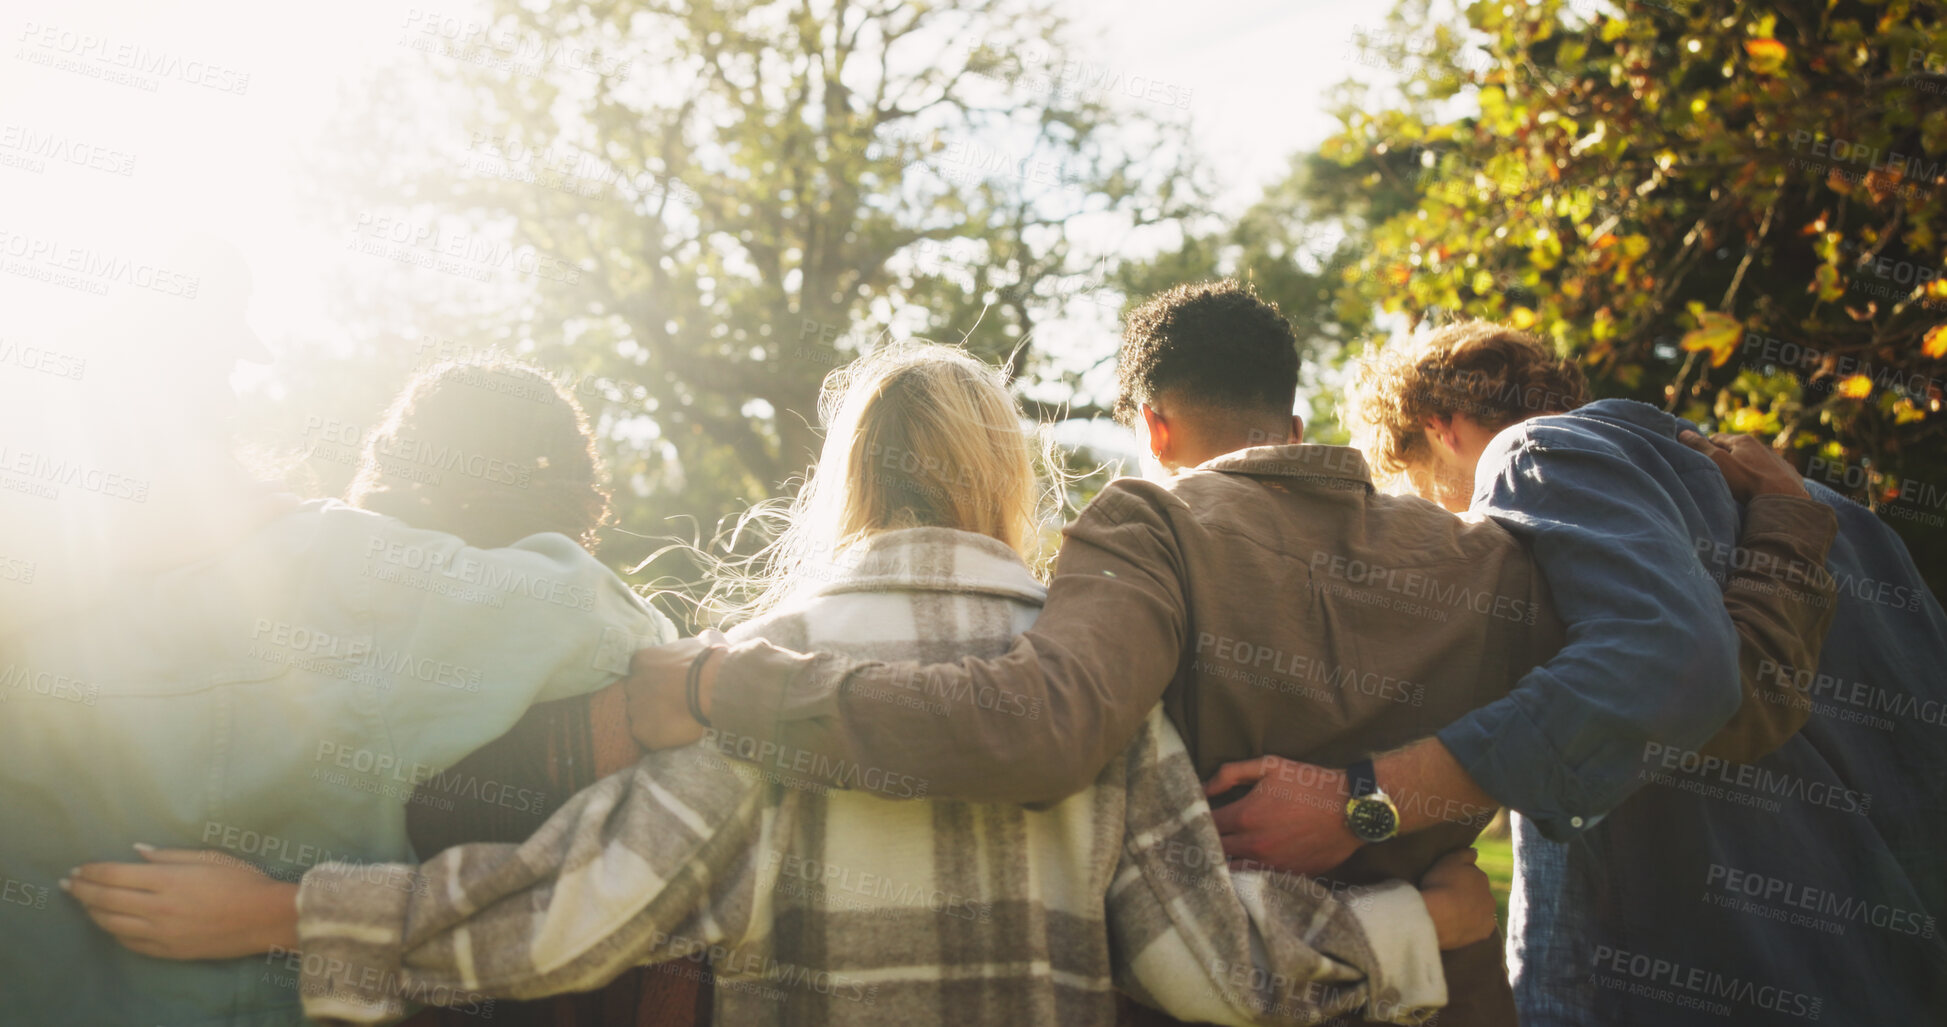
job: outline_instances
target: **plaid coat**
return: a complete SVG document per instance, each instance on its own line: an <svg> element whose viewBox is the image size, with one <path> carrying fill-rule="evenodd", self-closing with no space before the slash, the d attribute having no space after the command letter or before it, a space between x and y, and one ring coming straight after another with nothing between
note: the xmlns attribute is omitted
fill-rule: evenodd
<svg viewBox="0 0 1947 1027"><path fill-rule="evenodd" d="M326 865L310 870L300 890L301 990L310 1016L363 1023L398 1013L402 1000L483 1007L495 996L527 997L598 986L634 964L684 958L708 962L717 976L717 1021L728 1024L1112 1024L1117 989L1188 1021L1306 1024L1346 1011L1406 1024L1427 1019L1447 994L1430 917L1409 883L1347 889L1284 875L1228 871L1194 768L1160 708L1090 788L1046 809L924 800L927 782L869 767L804 767L810 756L719 734L697 746L656 754L580 793L524 844L457 846L418 867ZM1033 620L1045 593L1012 551L990 538L924 527L878 535L780 610L739 628L736 637L891 661L998 655ZM1041 711L999 693L974 700L1031 719ZM919 686L883 696L905 705L930 701ZM808 772L848 785L829 792L804 783Z"/></svg>

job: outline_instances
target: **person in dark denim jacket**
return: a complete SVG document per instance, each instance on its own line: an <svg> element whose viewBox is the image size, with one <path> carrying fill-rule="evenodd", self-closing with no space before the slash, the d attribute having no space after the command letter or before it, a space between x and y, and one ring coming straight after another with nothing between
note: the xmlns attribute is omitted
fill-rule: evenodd
<svg viewBox="0 0 1947 1027"><path fill-rule="evenodd" d="M1813 482L1801 484L1838 522L1826 568L1785 569L1780 587L1811 586L1826 569L1837 579L1833 626L1817 668L1757 666L1730 726L1721 730L1737 639L1703 599L1747 557L1735 544L1745 512L1704 456L1682 439L1694 425L1642 403L1586 400L1578 371L1541 341L1495 325L1457 324L1364 361L1348 398L1357 432L1377 465L1402 474L1427 498L1489 515L1530 544L1571 630L1566 654L1583 645L1585 659L1543 668L1509 695L1442 730L1436 740L1483 791L1515 809L1518 876L1511 912L1510 960L1524 1024L1924 1023L1940 1015L1947 957L1937 926L1947 882L1947 750L1940 738L1947 707L1947 619L1896 534L1868 510Z"/></svg>

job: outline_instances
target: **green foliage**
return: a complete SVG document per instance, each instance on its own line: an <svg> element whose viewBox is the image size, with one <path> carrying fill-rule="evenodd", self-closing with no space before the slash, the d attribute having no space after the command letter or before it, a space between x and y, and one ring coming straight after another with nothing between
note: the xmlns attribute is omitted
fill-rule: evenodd
<svg viewBox="0 0 1947 1027"><path fill-rule="evenodd" d="M520 67L431 53L428 67L379 80L347 110L344 137L322 174L350 220L381 213L417 224L456 218L472 231L544 254L544 273L428 315L416 297L415 330L500 349L604 384L591 393L621 490L625 527L646 537L707 530L717 518L783 490L816 456L819 383L864 346L906 335L961 342L1029 384L1051 371L1037 345L1040 324L1113 296L1102 288L1125 234L1196 209L1181 127L1168 104L1137 105L1111 84L1066 76L1067 28L1044 0L970 0L917 4L753 0L689 5L637 0L547 6L500 0L488 38L536 39L591 60ZM379 317L367 341L378 351L414 350L397 317ZM625 563L652 545L627 539L614 558ZM1044 417L1061 412L1059 404L1030 403ZM679 513L696 519L689 530L667 521ZM360 306L396 312L365 296Z"/></svg>
<svg viewBox="0 0 1947 1027"><path fill-rule="evenodd" d="M1333 314L1348 329L1365 331L1376 308L1416 321L1439 312L1489 318L1531 329L1582 360L1600 394L1638 398L1729 430L1772 435L1814 478L1888 510L1938 591L1947 584L1947 472L1942 387L1947 334L1930 336L1947 313L1947 95L1947 24L1938 5L1905 2L1674 0L1667 4L1496 0L1465 5L1465 25L1434 28L1454 45L1408 46L1403 96L1387 106L1342 109L1343 131L1318 151L1374 192L1394 193L1409 175L1414 200L1394 212L1357 204L1347 221L1360 253L1340 278ZM1459 89L1476 104L1459 117L1436 102Z"/></svg>

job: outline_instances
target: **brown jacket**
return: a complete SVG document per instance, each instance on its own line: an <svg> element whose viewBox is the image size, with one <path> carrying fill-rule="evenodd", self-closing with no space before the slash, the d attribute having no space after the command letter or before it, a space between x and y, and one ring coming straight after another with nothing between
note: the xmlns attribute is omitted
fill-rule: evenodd
<svg viewBox="0 0 1947 1027"><path fill-rule="evenodd" d="M1157 700L1180 729L1200 774L1209 775L1225 762L1268 754L1333 767L1428 736L1462 714L1501 696L1563 642L1541 577L1523 547L1493 522L1455 516L1424 500L1376 493L1358 450L1302 445L1246 449L1213 460L1165 485L1134 479L1113 481L1069 529L1042 618L1003 657L921 667L792 654L759 643L737 648L719 671L713 703L715 726L823 757L814 764L875 768L924 780L928 796L1023 802L1052 801L1079 789L1130 738ZM1395 795L1400 805L1423 804L1443 823L1361 851L1332 874L1348 883L1420 876L1441 854L1471 842L1492 813L1430 795ZM1739 590L1731 612L1746 646L1762 646L1781 666L1813 666L1831 604L1815 612L1790 599L1803 591ZM1439 1023L1511 1024L1514 1012L1497 941L1447 954L1450 1003ZM1791 555L1821 566L1832 528L1801 507L1822 506L1808 500L1753 503L1744 532L1787 556L1761 566L1789 564ZM1772 713L1777 704L1747 703L1746 711ZM1774 718L1759 726L1790 735Z"/></svg>

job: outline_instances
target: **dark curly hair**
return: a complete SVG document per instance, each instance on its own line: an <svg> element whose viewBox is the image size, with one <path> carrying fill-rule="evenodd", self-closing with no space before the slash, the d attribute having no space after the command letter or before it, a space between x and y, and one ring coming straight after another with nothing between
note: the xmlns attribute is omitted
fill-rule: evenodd
<svg viewBox="0 0 1947 1027"><path fill-rule="evenodd" d="M592 551L611 511L605 471L582 407L537 369L505 360L479 363L442 362L415 375L391 404L379 428L367 439L360 467L346 495L350 505L394 516L416 527L447 532L478 548L500 548L542 531L565 534Z"/></svg>
<svg viewBox="0 0 1947 1027"><path fill-rule="evenodd" d="M1295 400L1299 362L1294 332L1275 304L1262 300L1249 288L1229 279L1175 286L1143 302L1127 315L1117 367L1118 389L1114 418L1123 425L1133 425L1140 406L1167 392L1192 403L1252 413L1290 414Z"/></svg>

